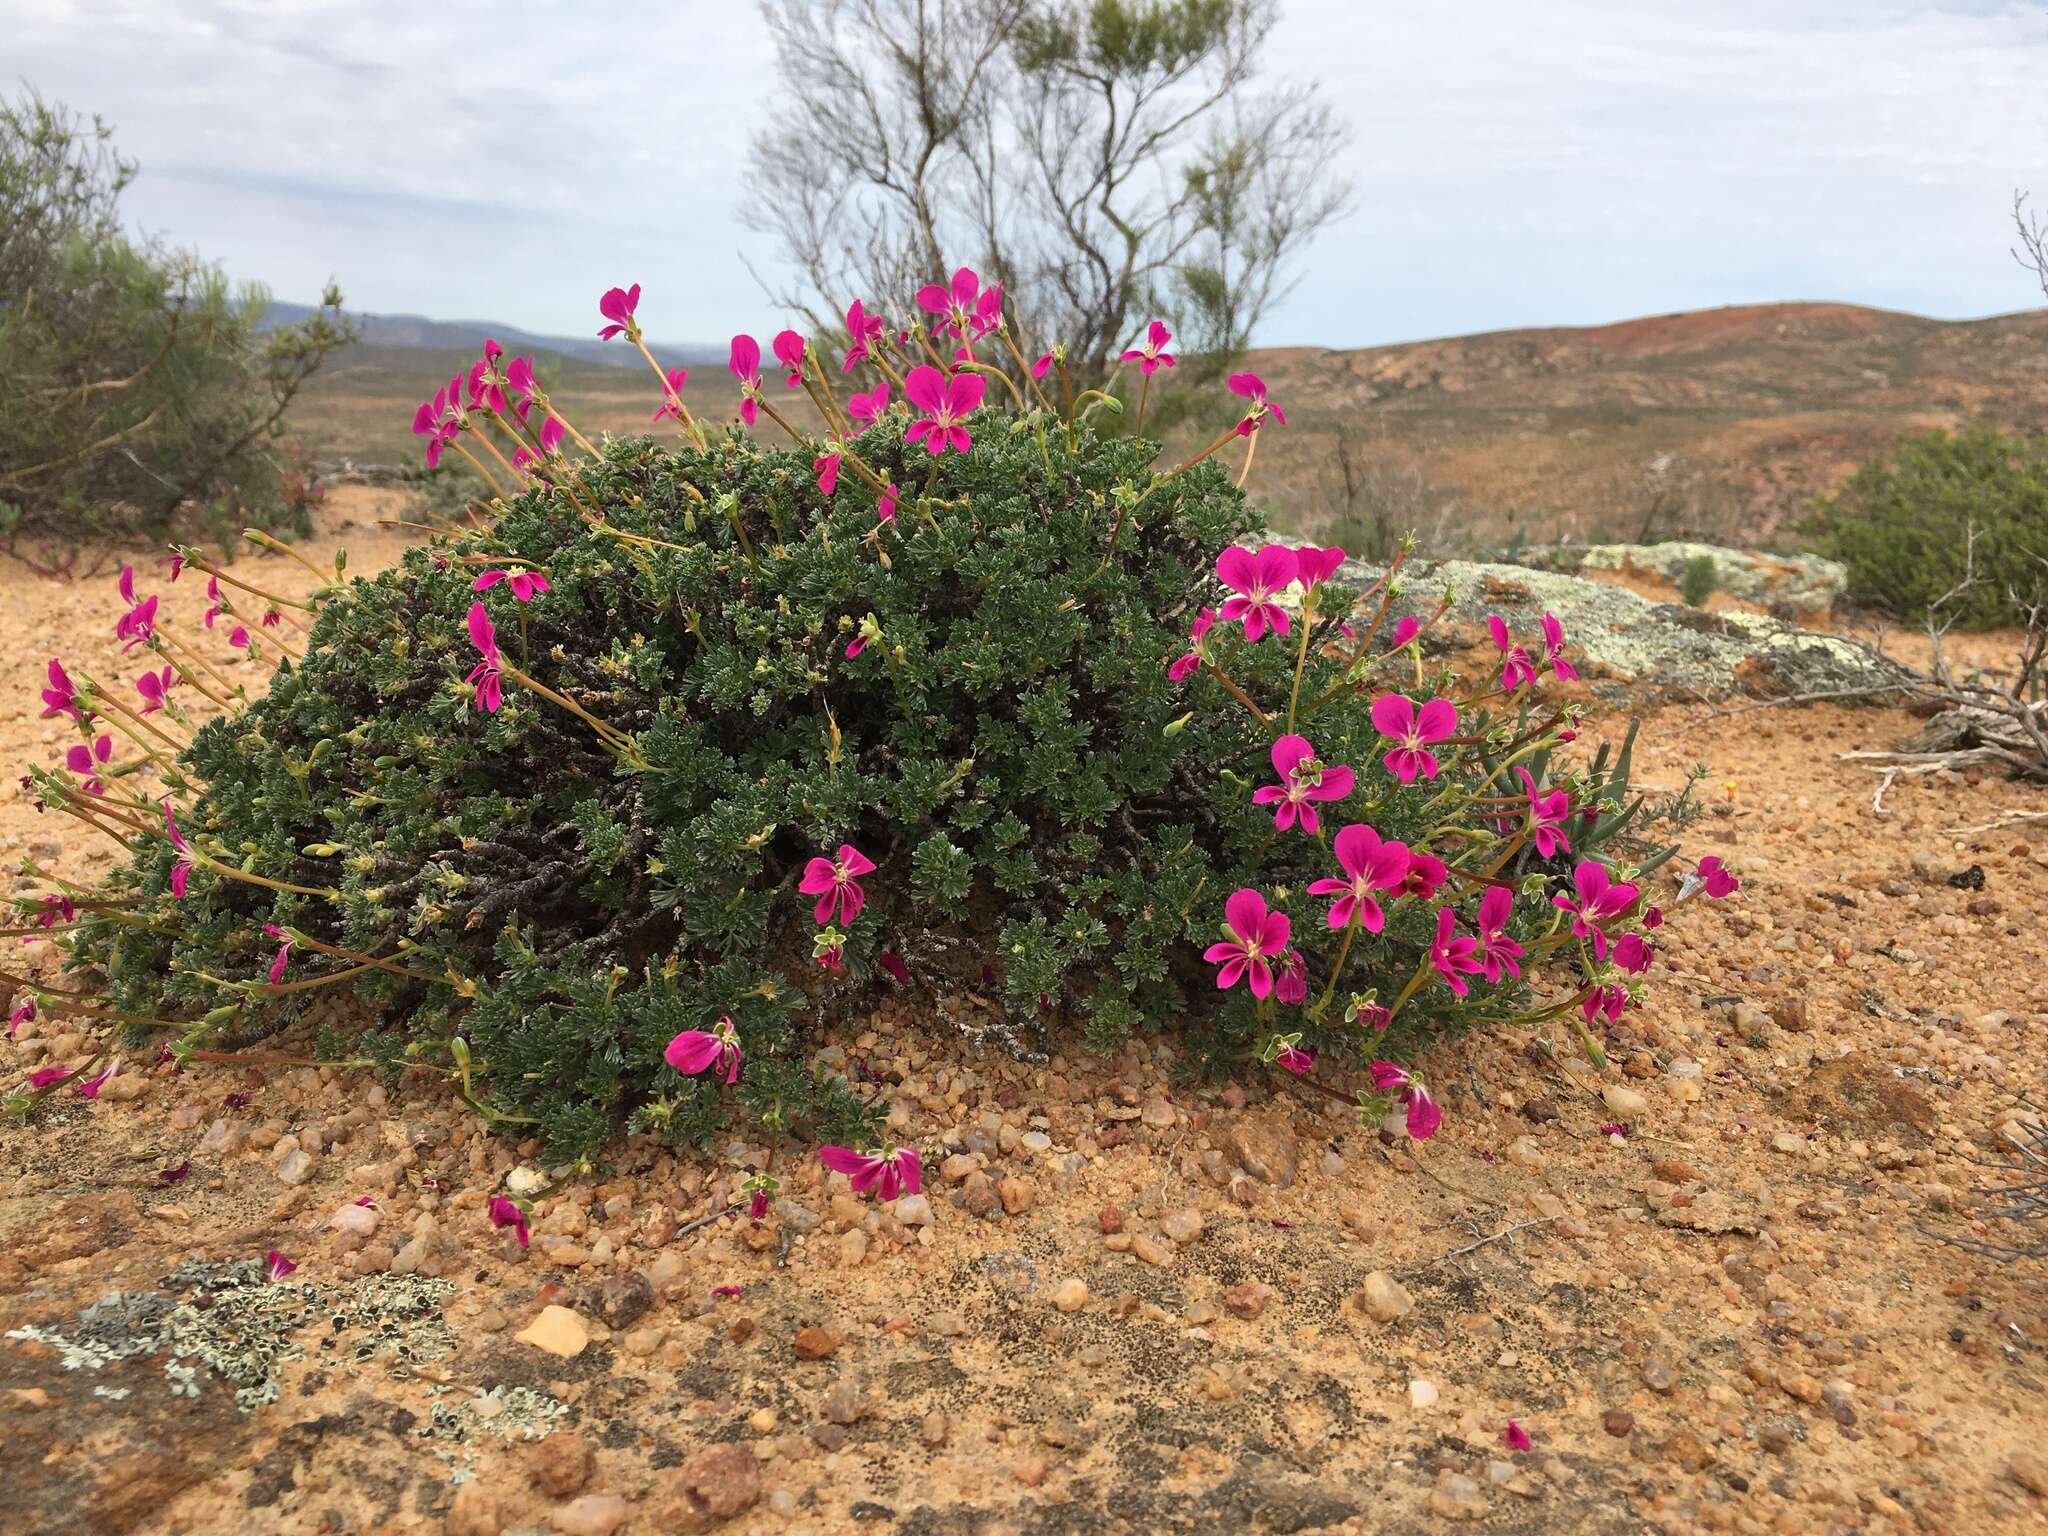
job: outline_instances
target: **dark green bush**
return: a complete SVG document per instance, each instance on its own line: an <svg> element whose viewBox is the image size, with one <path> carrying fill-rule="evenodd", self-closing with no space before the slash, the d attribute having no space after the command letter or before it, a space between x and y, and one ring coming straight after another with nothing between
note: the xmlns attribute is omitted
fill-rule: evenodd
<svg viewBox="0 0 2048 1536"><path fill-rule="evenodd" d="M1720 575L1715 557L1709 555L1697 555L1687 559L1682 568L1678 585L1681 598L1691 606L1702 607L1720 584Z"/></svg>
<svg viewBox="0 0 2048 1536"><path fill-rule="evenodd" d="M2048 504L2048 440L1977 425L1953 436L1941 430L1903 441L1890 459L1863 468L1819 508L1814 522L1825 552L1846 564L1850 595L1916 621L1966 576L1966 558L1976 583L1947 607L1965 628L1987 628L2018 621L2014 592L2025 602L2048 591Z"/></svg>

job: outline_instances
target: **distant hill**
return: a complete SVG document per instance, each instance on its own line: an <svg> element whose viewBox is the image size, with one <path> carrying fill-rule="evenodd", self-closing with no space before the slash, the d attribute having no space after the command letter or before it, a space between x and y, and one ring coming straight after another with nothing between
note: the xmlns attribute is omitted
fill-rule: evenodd
<svg viewBox="0 0 2048 1536"><path fill-rule="evenodd" d="M476 353L485 337L495 338L512 352L543 352L608 366L642 369L644 363L635 349L623 344L599 342L594 333L586 337L552 336L528 332L516 326L491 321L437 320L412 314L386 315L350 312L350 317L362 326L364 347ZM725 359L725 349L701 344L657 348L659 354L679 362L694 363ZM301 320L313 312L312 306L272 300L265 317L268 324L286 324Z"/></svg>

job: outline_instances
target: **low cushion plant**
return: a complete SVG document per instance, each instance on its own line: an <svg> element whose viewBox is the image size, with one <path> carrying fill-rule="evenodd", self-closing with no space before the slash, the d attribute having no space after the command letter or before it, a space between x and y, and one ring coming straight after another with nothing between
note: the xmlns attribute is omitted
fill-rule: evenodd
<svg viewBox="0 0 2048 1536"><path fill-rule="evenodd" d="M1184 463L1158 466L1152 442L1099 428L1114 399L1068 388L1058 349L1027 359L997 291L964 272L915 296L925 318L900 330L854 306L844 338L774 337L769 378L753 338L733 339L743 422L711 432L687 408L684 373L659 366L655 435L591 444L497 346L419 409L429 459L464 455L498 494L376 577L349 579L338 560L307 604L263 592L192 550L174 551L161 594L123 583L122 634L154 669L131 686L50 669L45 704L79 728L70 764L30 769L43 804L119 837L132 857L99 891L53 890L24 926L48 923L105 993L29 985L21 1007L101 1017L183 1054L241 1049L342 988L362 1002L358 1031L320 1030L322 1059L446 1075L487 1120L541 1136L554 1159L592 1159L623 1123L701 1142L737 1110L884 1196L918 1183L916 1151L887 1144L863 1095L807 1063L821 1027L891 989L973 1010L1023 1052L1071 1029L1104 1046L1140 1026L1180 1031L1217 1067L1284 1073L1323 1093L1357 1067L1361 1113L1425 1138L1441 1116L1418 1065L1431 1041L1472 1028L1561 1019L1591 1052L1653 956L1645 875L1668 855L1645 844L1626 748L1565 756L1576 718L1541 690L1573 676L1562 629L1547 617L1532 651L1496 620L1502 670L1466 692L1421 653L1434 613L1405 613L1396 568L1347 585L1342 550L1276 543L1224 465L1286 420L1255 375L1232 376L1242 420ZM203 652L220 643L286 652L261 697L231 696ZM606 333L642 350L637 287L604 295ZM163 621L179 580L209 584L202 627ZM18 1102L94 1081L99 1063L25 1088ZM1733 878L1708 860L1680 891L1725 894ZM183 705L203 693L227 708L194 730Z"/></svg>

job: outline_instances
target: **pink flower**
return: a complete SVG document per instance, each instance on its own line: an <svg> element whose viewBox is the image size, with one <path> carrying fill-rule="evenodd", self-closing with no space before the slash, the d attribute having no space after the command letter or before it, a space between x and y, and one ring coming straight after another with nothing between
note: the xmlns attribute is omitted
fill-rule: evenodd
<svg viewBox="0 0 2048 1536"><path fill-rule="evenodd" d="M1456 915L1450 907L1439 908L1436 928L1429 955L1429 962L1455 996L1469 996L1469 985L1462 979L1466 975L1482 973L1484 966L1478 955L1479 940L1455 933Z"/></svg>
<svg viewBox="0 0 2048 1536"><path fill-rule="evenodd" d="M1034 379L1042 380L1052 368L1055 360L1055 352L1049 351L1036 358L1031 366L1031 373Z"/></svg>
<svg viewBox="0 0 2048 1536"><path fill-rule="evenodd" d="M51 928L60 921L69 924L76 916L76 906L69 897L60 893L49 893L41 898L37 916L38 926L46 930Z"/></svg>
<svg viewBox="0 0 2048 1536"><path fill-rule="evenodd" d="M68 715L81 721L87 719L78 702L77 690L58 659L52 658L48 664L47 673L49 686L42 690L41 696L45 707L40 718Z"/></svg>
<svg viewBox="0 0 2048 1536"><path fill-rule="evenodd" d="M641 294L641 286L636 282L630 289L610 288L599 299L600 312L609 323L598 332L599 339L608 340L623 334L630 339L637 339L638 329L634 317Z"/></svg>
<svg viewBox="0 0 2048 1536"><path fill-rule="evenodd" d="M74 1085L74 1090L79 1096L96 1100L103 1086L117 1075L119 1065L117 1061L101 1072L90 1078L81 1080Z"/></svg>
<svg viewBox="0 0 2048 1536"><path fill-rule="evenodd" d="M935 457L944 453L949 445L961 454L970 450L972 439L962 421L982 404L987 382L978 375L960 373L948 380L935 366L923 365L911 370L904 380L906 396L924 414L915 420L905 434L905 442L923 442L928 452Z"/></svg>
<svg viewBox="0 0 2048 1536"><path fill-rule="evenodd" d="M891 482L885 488L878 500L877 515L879 523L890 523L895 521L898 497L896 488Z"/></svg>
<svg viewBox="0 0 2048 1536"><path fill-rule="evenodd" d="M530 1234L525 1214L515 1201L504 1195L492 1196L487 1208L488 1218L495 1229L513 1228L519 1245L523 1249L529 1248Z"/></svg>
<svg viewBox="0 0 2048 1536"><path fill-rule="evenodd" d="M174 669L167 665L158 672L145 672L136 679L134 686L145 702L139 713L144 715L160 711L166 707L168 692L175 679Z"/></svg>
<svg viewBox="0 0 2048 1536"><path fill-rule="evenodd" d="M1627 991L1620 984L1594 985L1581 1003L1581 1011L1589 1027L1595 1025L1603 1015L1611 1021L1620 1020L1628 999Z"/></svg>
<svg viewBox="0 0 2048 1536"><path fill-rule="evenodd" d="M25 996L18 1002L10 1015L8 1035L9 1040L15 1039L22 1024L34 1022L37 1017L37 1006L34 996Z"/></svg>
<svg viewBox="0 0 2048 1536"><path fill-rule="evenodd" d="M849 416L855 421L871 425L885 413L890 401L891 389L888 380L884 379L869 392L850 394L847 407Z"/></svg>
<svg viewBox="0 0 2048 1536"><path fill-rule="evenodd" d="M1404 786L1412 784L1418 776L1433 780L1439 770L1438 758L1428 748L1453 736L1458 722L1457 708L1446 699L1432 699L1419 707L1404 694L1384 694L1375 699L1370 715L1379 734L1397 743L1383 758L1384 767Z"/></svg>
<svg viewBox="0 0 2048 1536"><path fill-rule="evenodd" d="M62 1081L75 1075L75 1070L67 1066L53 1065L39 1069L29 1075L28 1086L33 1089L40 1089Z"/></svg>
<svg viewBox="0 0 2048 1536"><path fill-rule="evenodd" d="M1356 920L1369 932L1377 934L1384 928L1384 912L1372 893L1400 889L1409 867L1410 853L1405 843L1382 841L1373 827L1359 822L1339 830L1333 844L1335 858L1349 879L1324 878L1308 885L1309 894L1336 896L1328 911L1328 927L1343 929Z"/></svg>
<svg viewBox="0 0 2048 1536"><path fill-rule="evenodd" d="M1522 781L1528 801L1528 814L1531 837L1539 853L1547 860L1559 852L1570 852L1570 844L1565 834L1565 827L1571 814L1568 791L1557 789L1546 795L1540 794L1533 778L1526 769L1518 766L1516 770Z"/></svg>
<svg viewBox="0 0 2048 1536"><path fill-rule="evenodd" d="M110 761L113 743L110 734L101 734L89 747L82 742L69 748L66 757L66 766L73 773L81 776L83 791L95 795L104 795L105 786L100 774Z"/></svg>
<svg viewBox="0 0 2048 1536"><path fill-rule="evenodd" d="M268 968L267 975L268 983L274 987L281 983L288 965L293 941L284 930L272 924L265 924L262 930L265 934L281 941L280 946Z"/></svg>
<svg viewBox="0 0 2048 1536"><path fill-rule="evenodd" d="M1614 941L1610 958L1618 968L1628 974L1641 974L1647 971L1653 962L1655 953L1653 947L1639 934L1629 933Z"/></svg>
<svg viewBox="0 0 2048 1536"><path fill-rule="evenodd" d="M742 390L740 413L743 421L750 427L755 424L757 417L757 397L762 385L759 367L761 354L758 343L750 335L738 334L731 339L729 369L739 382Z"/></svg>
<svg viewBox="0 0 2048 1536"><path fill-rule="evenodd" d="M1191 649L1168 664L1168 677L1175 682L1184 680L1198 669L1203 659L1203 640L1218 618L1214 609L1204 606L1191 624L1190 635Z"/></svg>
<svg viewBox="0 0 2048 1536"><path fill-rule="evenodd" d="M1661 908L1653 905L1647 909L1643 916L1643 923L1646 929L1654 929L1662 925L1664 919Z"/></svg>
<svg viewBox="0 0 2048 1536"><path fill-rule="evenodd" d="M519 603L530 602L537 593L549 591L551 587L545 575L538 571L493 569L481 574L472 585L472 592L483 593L503 581Z"/></svg>
<svg viewBox="0 0 2048 1536"><path fill-rule="evenodd" d="M1619 1122L1602 1124L1598 1129L1598 1134L1604 1137L1626 1140L1629 1134L1629 1128L1627 1124Z"/></svg>
<svg viewBox="0 0 2048 1536"><path fill-rule="evenodd" d="M1501 679L1503 689L1510 695L1523 685L1535 681L1535 671L1527 650L1513 641L1505 622L1499 614L1488 616L1487 624L1494 643L1503 656Z"/></svg>
<svg viewBox="0 0 2048 1536"><path fill-rule="evenodd" d="M1246 414L1236 427L1237 435L1248 436L1260 427L1269 413L1280 424L1286 424L1287 419L1282 409L1267 398L1266 386L1257 375L1246 372L1229 375L1227 382L1228 390L1251 401Z"/></svg>
<svg viewBox="0 0 2048 1536"><path fill-rule="evenodd" d="M500 656L495 641L495 630L481 601L474 601L468 613L467 621L470 637L480 654L480 659L464 679L474 686L473 707L480 712L497 713L502 701Z"/></svg>
<svg viewBox="0 0 2048 1536"><path fill-rule="evenodd" d="M1727 870L1720 856L1709 856L1698 861L1696 877L1703 886L1706 894L1713 899L1723 899L1741 889L1739 879Z"/></svg>
<svg viewBox="0 0 2048 1536"><path fill-rule="evenodd" d="M828 932L814 937L814 957L821 968L837 973L844 971L843 947L835 936Z"/></svg>
<svg viewBox="0 0 2048 1536"><path fill-rule="evenodd" d="M1427 1140L1435 1135L1442 1122L1441 1108L1422 1084L1405 1069L1392 1061L1374 1060L1369 1069L1377 1091L1383 1095L1396 1098L1407 1110L1405 1129L1411 1140Z"/></svg>
<svg viewBox="0 0 2048 1536"><path fill-rule="evenodd" d="M1280 1051L1275 1058L1275 1064L1297 1075L1305 1075L1312 1071L1315 1061L1314 1051L1295 1046L1288 1046Z"/></svg>
<svg viewBox="0 0 2048 1536"><path fill-rule="evenodd" d="M1609 942L1601 925L1626 911L1639 897L1638 887L1630 883L1613 882L1606 867L1594 860L1584 860L1577 865L1574 874L1576 901L1562 892L1553 897L1553 905L1574 915L1572 934L1591 940L1596 959L1605 959Z"/></svg>
<svg viewBox="0 0 2048 1536"><path fill-rule="evenodd" d="M123 641L124 652L148 641L154 635L154 620L158 605L158 596L154 593L127 612L117 623L116 636Z"/></svg>
<svg viewBox="0 0 2048 1536"><path fill-rule="evenodd" d="M538 431L539 453L527 446L521 446L516 449L512 461L515 468L523 470L541 462L544 457L552 456L559 448L566 434L565 425L560 419L551 414L546 417Z"/></svg>
<svg viewBox="0 0 2048 1536"><path fill-rule="evenodd" d="M175 546L170 546L171 553L155 562L154 568L167 573L167 580L174 585L188 560L184 551Z"/></svg>
<svg viewBox="0 0 2048 1536"><path fill-rule="evenodd" d="M1502 1437L1505 1444L1512 1450L1518 1452L1528 1452L1531 1448L1531 1441L1529 1436L1516 1420L1510 1418L1506 1423Z"/></svg>
<svg viewBox="0 0 2048 1536"><path fill-rule="evenodd" d="M280 1282L296 1271L298 1265L278 1250L270 1250L265 1257L265 1266L268 1279L273 1283Z"/></svg>
<svg viewBox="0 0 2048 1536"><path fill-rule="evenodd" d="M1489 983L1498 983L1504 974L1517 979L1521 976L1519 962L1526 953L1522 945L1505 935L1503 929L1512 911L1514 900L1513 891L1501 886L1489 886L1480 903L1477 919L1478 949L1482 974Z"/></svg>
<svg viewBox="0 0 2048 1536"><path fill-rule="evenodd" d="M1414 640L1421 629L1420 621L1412 616L1405 616L1398 621L1387 649L1391 651L1396 650Z"/></svg>
<svg viewBox="0 0 2048 1536"><path fill-rule="evenodd" d="M775 357L786 369L786 388L795 389L802 387L805 346L803 337L793 330L784 330L773 337L772 348Z"/></svg>
<svg viewBox="0 0 2048 1536"><path fill-rule="evenodd" d="M856 634L854 638L845 647L844 654L848 660L854 659L863 653L870 643L870 637L864 632Z"/></svg>
<svg viewBox="0 0 2048 1536"><path fill-rule="evenodd" d="M1307 992L1305 955L1299 949L1289 949L1282 958L1277 970L1274 996L1280 1004L1297 1005L1305 1001Z"/></svg>
<svg viewBox="0 0 2048 1536"><path fill-rule="evenodd" d="M1245 640L1256 643L1270 630L1283 636L1289 633L1289 617L1274 599L1298 577L1298 562L1294 551L1278 544L1268 544L1253 552L1235 544L1220 552L1215 573L1222 584L1239 595L1227 599L1218 611L1224 621L1243 621Z"/></svg>
<svg viewBox="0 0 2048 1536"><path fill-rule="evenodd" d="M837 452L815 457L813 466L820 493L828 497L832 496L836 490L842 456Z"/></svg>
<svg viewBox="0 0 2048 1536"><path fill-rule="evenodd" d="M840 844L833 860L815 856L808 862L799 888L802 893L819 897L814 909L814 919L820 926L834 921L833 910L836 904L839 910L838 922L850 926L863 908L865 896L857 877L876 868L875 864L849 844Z"/></svg>
<svg viewBox="0 0 2048 1536"><path fill-rule="evenodd" d="M196 866L192 850L176 824L169 799L165 798L162 802L168 837L179 856L173 864L170 881L174 897L181 899L185 897L189 877Z"/></svg>
<svg viewBox="0 0 2048 1536"><path fill-rule="evenodd" d="M1579 677L1575 667L1564 659L1562 654L1565 640L1562 624L1553 614L1546 612L1541 621L1545 652L1544 659L1552 668L1557 679L1561 681L1575 680Z"/></svg>
<svg viewBox="0 0 2048 1536"><path fill-rule="evenodd" d="M681 393L687 381L689 371L685 368L675 368L664 372L664 400L652 414L651 422L659 422L666 418L676 420L679 424L682 419Z"/></svg>
<svg viewBox="0 0 2048 1536"><path fill-rule="evenodd" d="M685 1075L694 1075L716 1067L723 1071L725 1084L731 1085L738 1080L743 1056L735 1024L728 1015L720 1015L715 1031L689 1030L680 1033L671 1040L664 1053L668 1065Z"/></svg>
<svg viewBox="0 0 2048 1536"><path fill-rule="evenodd" d="M1289 734L1276 739L1271 749L1271 762L1282 783L1258 788L1252 797L1255 804L1277 804L1275 827L1282 832L1299 822L1306 835L1315 836L1321 827L1314 803L1343 800L1354 788L1354 772L1348 765L1323 766L1315 757L1311 744L1302 736Z"/></svg>
<svg viewBox="0 0 2048 1536"><path fill-rule="evenodd" d="M1423 900L1430 900L1447 879L1448 870L1444 862L1430 855L1411 851L1408 869L1403 879L1399 894Z"/></svg>
<svg viewBox="0 0 2048 1536"><path fill-rule="evenodd" d="M887 1148L875 1153L862 1153L843 1146L825 1145L818 1149L819 1160L828 1168L848 1175L855 1194L873 1193L881 1201L893 1201L906 1191L914 1195L921 1192L921 1164L915 1148Z"/></svg>
<svg viewBox="0 0 2048 1536"><path fill-rule="evenodd" d="M1295 551L1297 566L1297 578L1306 586L1314 586L1327 582L1336 572L1346 558L1346 551L1340 546L1322 547L1302 544Z"/></svg>
<svg viewBox="0 0 2048 1536"><path fill-rule="evenodd" d="M238 649L243 649L249 647L251 643L251 634L245 625L237 624L231 632L229 638L231 647Z"/></svg>
<svg viewBox="0 0 2048 1536"><path fill-rule="evenodd" d="M900 956L892 951L884 951L877 956L877 963L891 978L898 985L907 985L909 981L909 973L906 965Z"/></svg>
<svg viewBox="0 0 2048 1536"><path fill-rule="evenodd" d="M1149 378L1159 367L1176 367L1176 358L1162 349L1173 337L1163 322L1155 319L1149 324L1147 341L1144 347L1128 350L1122 354L1121 361L1138 360L1143 375Z"/></svg>
<svg viewBox="0 0 2048 1536"><path fill-rule="evenodd" d="M846 314L846 324L852 344L842 365L842 372L850 372L870 355L870 346L881 338L884 327L883 317L866 315L862 300L854 299Z"/></svg>
<svg viewBox="0 0 2048 1536"><path fill-rule="evenodd" d="M521 405L529 404L539 389L532 359L526 356L514 357L505 374L505 385L518 399Z"/></svg>
<svg viewBox="0 0 2048 1536"><path fill-rule="evenodd" d="M1268 958L1286 950L1292 926L1288 917L1279 911L1269 912L1263 895L1253 888L1241 888L1232 894L1225 905L1226 929L1232 937L1210 946L1203 955L1206 962L1219 965L1217 988L1228 989L1248 973L1250 990L1255 998L1263 999L1272 993L1274 982Z"/></svg>
<svg viewBox="0 0 2048 1536"><path fill-rule="evenodd" d="M180 1182L189 1174L190 1169L189 1158L178 1164L160 1169L157 1176L160 1184L167 1186Z"/></svg>
<svg viewBox="0 0 2048 1536"><path fill-rule="evenodd" d="M935 332L950 332L964 341L993 328L993 322L1000 312L1000 286L992 287L988 295L981 294L978 274L963 266L954 273L949 287L928 283L917 291L915 299L919 307L940 318L934 326ZM995 299L992 308L988 302L991 296Z"/></svg>

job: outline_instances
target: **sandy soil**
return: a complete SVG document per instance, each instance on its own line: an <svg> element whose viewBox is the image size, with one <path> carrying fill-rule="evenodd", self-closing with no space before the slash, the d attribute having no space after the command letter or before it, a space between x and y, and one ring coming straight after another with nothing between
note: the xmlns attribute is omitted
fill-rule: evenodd
<svg viewBox="0 0 2048 1536"><path fill-rule="evenodd" d="M1662 710L1644 728L1640 773L1672 787L1704 761L1711 808L1689 839L1740 869L1742 896L1671 925L1643 1004L1613 1030L1604 1082L1559 1041L1516 1035L1464 1041L1428 1061L1448 1114L1435 1142L1395 1146L1283 1085L1191 1081L1170 1039L1141 1039L1105 1059L1070 1043L1037 1068L920 1031L914 995L819 1053L882 1095L931 1170L926 1200L878 1211L796 1162L770 1222L715 1218L758 1143L683 1158L631 1139L606 1169L540 1193L530 1251L485 1221L485 1200L507 1180L546 1180L527 1147L490 1139L432 1086L380 1087L307 1067L130 1067L140 1099L62 1100L35 1128L0 1127L0 1335L0 1417L9 1450L0 1519L8 1532L741 1532L1068 1533L1126 1531L1958 1532L2040 1529L2048 1503L2041 1411L2048 1294L2040 1261L2000 1263L1932 1235L2026 1236L1982 1219L1971 1191L2039 1076L2048 1015L2048 826L1962 833L2042 797L1996 779L1900 781L1875 813L1872 778L1836 753L1892 743L1914 722L1882 709ZM56 648L113 673L111 584L64 588L6 573L0 758L50 760L68 739L37 715L31 672ZM11 798L0 798L5 854L85 877L107 856ZM49 1024L0 1054L0 1083L89 1046ZM352 570L391 558L396 538L347 500ZM79 1315L116 1290L188 1302L169 1322L131 1301ZM299 1266L275 1286L232 1266L276 1248ZM294 591L292 568L274 558L237 567Z"/></svg>

